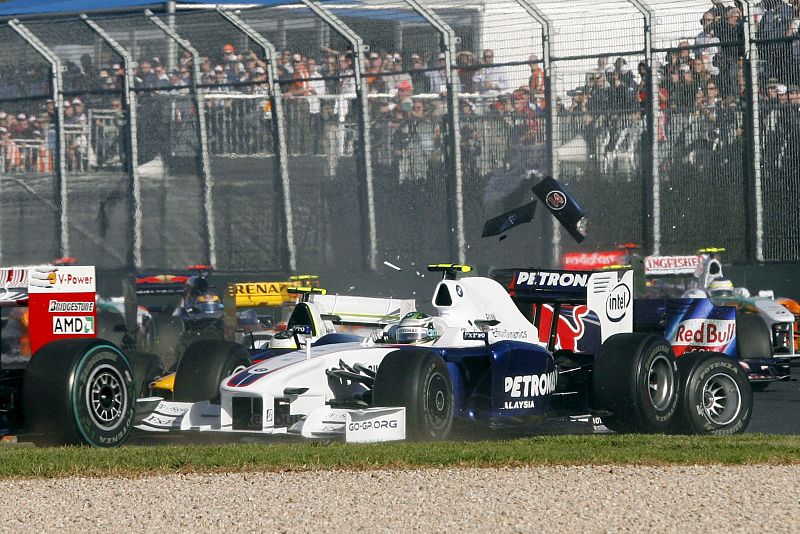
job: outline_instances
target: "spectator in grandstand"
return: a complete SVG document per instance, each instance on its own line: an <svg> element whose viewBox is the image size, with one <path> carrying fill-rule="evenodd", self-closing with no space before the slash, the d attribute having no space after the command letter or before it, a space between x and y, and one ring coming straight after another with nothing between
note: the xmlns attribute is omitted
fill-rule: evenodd
<svg viewBox="0 0 800 534"><path fill-rule="evenodd" d="M468 51L461 51L456 56L456 61L455 74L456 74L454 91L457 93L463 93L472 94L478 92L477 83L475 80L475 75L477 72L474 55Z"/></svg>
<svg viewBox="0 0 800 534"><path fill-rule="evenodd" d="M87 124L87 116L84 110L84 106L82 100L76 97L72 101L72 106L74 113L73 115L75 123L83 125Z"/></svg>
<svg viewBox="0 0 800 534"><path fill-rule="evenodd" d="M702 25L702 29L695 39L695 55L707 56L707 60L708 64L713 64L715 56L719 53L719 46L720 40L715 34L715 29L719 26L716 22L714 11L710 10L703 14L701 21Z"/></svg>
<svg viewBox="0 0 800 534"><path fill-rule="evenodd" d="M415 53L410 56L412 62L410 75L413 86L418 91L426 91L429 85L425 70L426 66L423 58L419 54Z"/></svg>
<svg viewBox="0 0 800 534"><path fill-rule="evenodd" d="M800 12L796 12L794 17L790 23L786 36L792 39L790 45L791 49L790 58L791 63L789 68L790 76L790 81L794 81L796 83L800 83ZM798 5L796 9L800 9L800 0L797 0Z"/></svg>
<svg viewBox="0 0 800 534"><path fill-rule="evenodd" d="M122 166L124 157L123 144L122 140L126 137L126 132L125 127L127 123L120 98L116 98L111 101L112 117L95 120L95 130L98 141L96 144L98 151L97 158L98 166L108 168L114 168Z"/></svg>
<svg viewBox="0 0 800 534"><path fill-rule="evenodd" d="M178 88L179 87L185 87L187 84L183 78L181 72L174 68L169 74L168 82L170 86Z"/></svg>
<svg viewBox="0 0 800 534"><path fill-rule="evenodd" d="M320 153L323 128L321 113L321 104L319 96L323 96L327 94L325 82L318 70L317 64L315 58L309 57L306 62L306 66L308 73L308 108L310 116L310 122L312 145L311 149L315 155Z"/></svg>
<svg viewBox="0 0 800 534"><path fill-rule="evenodd" d="M386 93L387 89L385 81L381 75L383 72L383 60L378 52L372 52L369 56L368 65L366 71L366 80L369 93Z"/></svg>
<svg viewBox="0 0 800 534"><path fill-rule="evenodd" d="M757 32L758 39L763 40L759 47L759 58L765 61L765 73L767 77L773 76L783 80L787 79L787 70L786 59L789 55L789 43L780 40L785 38L790 29L790 24L794 16L793 8L779 0L763 0L762 7L764 11L758 21Z"/></svg>
<svg viewBox="0 0 800 534"><path fill-rule="evenodd" d="M391 94L397 94L399 84L405 81L413 86L413 81L411 76L408 72L404 72L402 58L398 52L392 55L390 66L392 74L384 77L386 85L386 90Z"/></svg>
<svg viewBox="0 0 800 534"><path fill-rule="evenodd" d="M137 81L137 85L146 88L153 88L157 86L158 82L158 78L150 62L148 61L142 62Z"/></svg>
<svg viewBox="0 0 800 534"><path fill-rule="evenodd" d="M505 68L494 66L494 51L491 49L485 49L482 56L483 68L479 69L475 74L474 81L478 90L484 94L501 94L507 92L509 89Z"/></svg>
<svg viewBox="0 0 800 534"><path fill-rule="evenodd" d="M283 69L289 79L293 74L294 69L293 62L293 55L290 49L284 49L279 60L279 64Z"/></svg>
<svg viewBox="0 0 800 534"><path fill-rule="evenodd" d="M739 60L744 57L744 26L741 16L741 10L737 7L729 7L725 12L725 19L718 30L721 43L738 43L738 45L722 47L716 58L716 64L720 70L720 90L723 95L739 95L737 75L739 70Z"/></svg>
<svg viewBox="0 0 800 534"><path fill-rule="evenodd" d="M219 63L221 63L229 61L230 56L236 56L236 51L235 46L231 43L225 43L222 47L220 56L217 58Z"/></svg>
<svg viewBox="0 0 800 534"><path fill-rule="evenodd" d="M674 53L674 62L678 65L689 64L693 58L690 44L688 40L681 40L678 44L679 49L677 53Z"/></svg>
<svg viewBox="0 0 800 534"><path fill-rule="evenodd" d="M355 109L351 104L350 99L356 93L355 78L353 69L352 52L348 51L347 53L340 54L338 59L339 67L340 82L337 93L346 97L337 99L334 112L341 122L354 123L355 119L353 110ZM353 143L355 142L353 129L348 129L340 128L336 131L340 138L338 146L344 146L344 153L348 154L352 154L354 149Z"/></svg>
<svg viewBox="0 0 800 534"><path fill-rule="evenodd" d="M446 68L446 55L443 53L439 53L437 58L438 62L438 69L434 71L429 71L425 73L428 78L430 91L432 93L444 94L447 90Z"/></svg>
<svg viewBox="0 0 800 534"><path fill-rule="evenodd" d="M319 70L321 75L327 79L323 80L325 84L326 94L337 94L339 81L334 77L338 76L338 64L337 55L328 52L325 56L324 63Z"/></svg>
<svg viewBox="0 0 800 534"><path fill-rule="evenodd" d="M532 54L529 58L531 74L528 82L529 90L532 95L544 95L545 87L545 74L543 69L536 54Z"/></svg>

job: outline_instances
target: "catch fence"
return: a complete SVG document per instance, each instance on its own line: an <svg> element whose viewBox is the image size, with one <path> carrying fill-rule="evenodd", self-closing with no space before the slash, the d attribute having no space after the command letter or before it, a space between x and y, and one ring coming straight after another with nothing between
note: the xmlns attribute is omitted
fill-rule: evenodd
<svg viewBox="0 0 800 534"><path fill-rule="evenodd" d="M698 0L615 0L607 2L544 0L447 1L420 0L304 0L237 10L167 3L165 10L10 19L0 26L0 252L2 263L35 263L66 255L109 269L157 269L204 262L226 271L356 271L377 269L385 261L407 267L448 259L489 267L500 265L556 265L564 252L608 249L627 242L638 242L647 253L684 254L706 246L725 246L732 261L796 261L800 252L800 153L794 140L800 117L800 13L781 1L712 3ZM481 238L482 222L531 199L531 170L553 175L564 183L589 214L589 237L578 245L540 208L531 224L510 232L503 240Z"/></svg>

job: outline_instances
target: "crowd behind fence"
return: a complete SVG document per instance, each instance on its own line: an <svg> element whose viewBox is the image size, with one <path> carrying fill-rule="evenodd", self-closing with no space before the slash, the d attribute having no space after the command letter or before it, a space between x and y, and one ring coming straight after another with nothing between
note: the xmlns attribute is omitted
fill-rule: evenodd
<svg viewBox="0 0 800 534"><path fill-rule="evenodd" d="M36 176L83 177L76 189L111 176L136 175L123 193L133 213L128 224L146 225L151 206L134 196L152 185L142 168L159 161L171 176L196 175L200 186L179 177L175 186L197 191L188 210L199 213L186 255L215 259L211 236L225 231L222 241L238 241L243 231L271 236L270 267L291 268L319 269L332 265L358 266L353 254L372 259L419 255L426 261L445 257L491 264L500 244L483 244L477 236L483 220L526 201L529 169L553 174L563 180L593 218L587 249L607 248L635 240L652 252L685 253L702 246L726 245L738 261L796 261L800 252L800 131L800 0L686 2L662 2L622 2L641 22L645 38L635 47L588 37L556 52L547 43L570 15L549 2L507 2L524 21L524 39L498 36L510 19L471 18L478 25L458 23L491 3L474 2L460 7L364 0L377 22L385 12L405 10L395 33L356 40L346 29L370 24L370 13L336 10L322 2L243 10L237 29L218 10L136 15L167 20L189 45L164 32L131 38L129 59L96 46L51 49L63 60L62 95L54 97L51 67L31 50L19 61L0 66L0 174L34 180ZM242 192L244 211L234 223L211 218L225 198L244 160L261 161L250 186L268 191L266 206L253 203L254 195ZM540 216L537 241L515 243L511 256L527 262L557 261L562 250L580 250ZM230 246L218 261L222 268L257 270L264 265L264 254L237 255ZM112 260L139 268L173 262L146 243L144 260L134 251ZM112 35L125 35L126 17L104 17L99 23ZM0 211L0 223L6 236L23 231ZM247 36L253 28L274 46L272 53ZM0 242L1 257L16 258L8 236ZM136 96L136 118L126 91ZM349 211L343 228L339 211ZM285 20L300 21L287 30Z"/></svg>

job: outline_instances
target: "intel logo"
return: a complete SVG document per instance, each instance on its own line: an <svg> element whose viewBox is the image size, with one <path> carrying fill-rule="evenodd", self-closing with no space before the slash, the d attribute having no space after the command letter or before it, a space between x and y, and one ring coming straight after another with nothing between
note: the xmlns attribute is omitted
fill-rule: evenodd
<svg viewBox="0 0 800 534"><path fill-rule="evenodd" d="M631 301L631 293L629 288L624 284L618 284L610 293L606 301L606 315L611 322L619 322L624 318Z"/></svg>

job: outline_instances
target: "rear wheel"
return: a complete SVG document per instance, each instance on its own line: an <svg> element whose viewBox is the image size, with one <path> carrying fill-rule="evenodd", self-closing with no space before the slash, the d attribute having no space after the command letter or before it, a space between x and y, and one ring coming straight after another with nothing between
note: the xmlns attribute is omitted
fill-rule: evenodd
<svg viewBox="0 0 800 534"><path fill-rule="evenodd" d="M680 433L721 435L741 433L747 428L752 414L752 390L746 375L737 361L732 358L710 353L697 352L683 355L678 360L678 364L681 387L681 409L675 423L675 430Z"/></svg>
<svg viewBox="0 0 800 534"><path fill-rule="evenodd" d="M654 334L628 333L611 336L603 343L595 359L592 378L593 398L598 408L609 411L611 415L602 417L603 421L610 429L620 432L634 432L645 433L666 431L673 422L678 407L678 381L674 354L671 347L665 339Z"/></svg>
<svg viewBox="0 0 800 534"><path fill-rule="evenodd" d="M201 340L191 345L184 354L178 364L176 372L173 397L175 401L188 402L210 401L218 404L220 397L219 388L222 381L227 377L246 368L251 365L250 354L243 346L233 342L218 340Z"/></svg>
<svg viewBox="0 0 800 534"><path fill-rule="evenodd" d="M100 447L118 446L126 441L132 429L136 391L132 370L125 356L115 345L99 339L73 339L52 342L41 348L31 359L23 379L23 407L26 425L34 433L33 440L45 444L82 444Z"/></svg>
<svg viewBox="0 0 800 534"><path fill-rule="evenodd" d="M391 352L382 361L376 374L372 397L374 406L399 407L406 407L406 429L408 438L418 440L442 440L447 438L452 430L455 410L452 379L444 361L438 354L429 351L412 349Z"/></svg>

